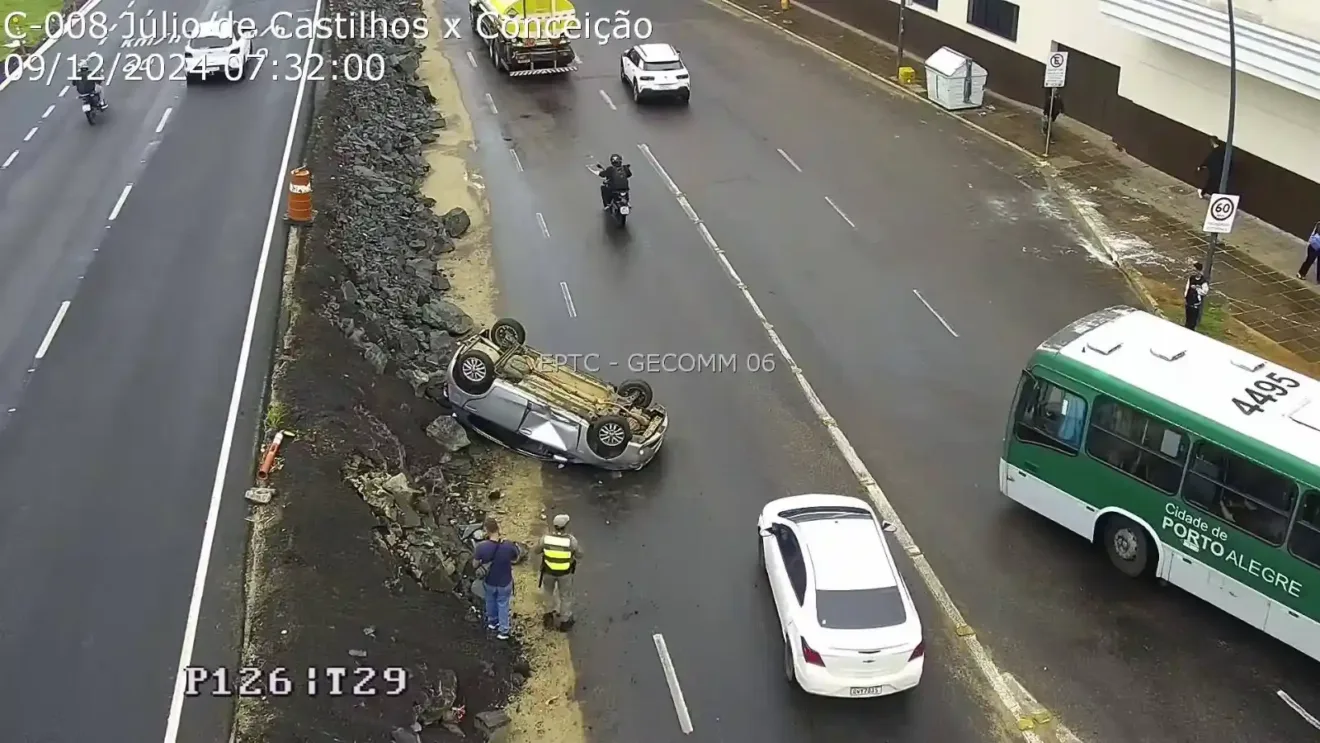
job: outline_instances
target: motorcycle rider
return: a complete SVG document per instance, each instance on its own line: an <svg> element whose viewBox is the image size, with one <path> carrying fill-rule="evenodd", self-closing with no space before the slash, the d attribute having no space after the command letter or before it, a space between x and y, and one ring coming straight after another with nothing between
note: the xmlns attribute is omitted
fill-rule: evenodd
<svg viewBox="0 0 1320 743"><path fill-rule="evenodd" d="M77 76L72 81L79 96L91 96L90 102L99 110L105 110L106 105L101 94L100 82L92 78L90 68L84 63L77 69Z"/></svg>
<svg viewBox="0 0 1320 743"><path fill-rule="evenodd" d="M609 167L601 169L598 174L602 178L601 193L603 208L608 210L616 194L628 192L630 188L629 183L632 173L630 165L623 162L621 156L617 154L611 154Z"/></svg>

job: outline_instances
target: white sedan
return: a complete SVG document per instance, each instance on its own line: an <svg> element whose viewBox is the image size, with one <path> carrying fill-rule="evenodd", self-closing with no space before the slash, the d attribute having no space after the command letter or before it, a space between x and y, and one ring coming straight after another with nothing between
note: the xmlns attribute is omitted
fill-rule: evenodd
<svg viewBox="0 0 1320 743"><path fill-rule="evenodd" d="M808 494L777 499L765 506L758 520L761 554L781 624L785 676L810 694L835 697L876 697L902 692L918 685L923 671L925 648L921 623L907 587L897 569L885 534L895 527L879 518L866 501L838 495Z"/></svg>

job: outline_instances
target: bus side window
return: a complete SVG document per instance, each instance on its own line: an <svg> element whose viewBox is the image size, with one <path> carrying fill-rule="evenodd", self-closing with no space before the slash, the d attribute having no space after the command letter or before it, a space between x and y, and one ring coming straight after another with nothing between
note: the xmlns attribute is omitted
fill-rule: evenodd
<svg viewBox="0 0 1320 743"><path fill-rule="evenodd" d="M1297 487L1291 480L1206 441L1198 441L1192 452L1192 465L1188 470L1183 489L1183 499L1274 546L1282 545L1297 496Z"/></svg>
<svg viewBox="0 0 1320 743"><path fill-rule="evenodd" d="M1023 442L1062 450L1074 455L1080 450L1086 415L1086 401L1081 397L1057 386L1024 374L1021 383L1017 408L1015 412L1015 435Z"/></svg>
<svg viewBox="0 0 1320 743"><path fill-rule="evenodd" d="M1087 450L1090 455L1168 494L1177 492L1188 453L1188 437L1184 432L1109 398L1098 397L1095 403L1087 443Z"/></svg>
<svg viewBox="0 0 1320 743"><path fill-rule="evenodd" d="M1307 492L1290 536L1289 549L1295 556L1320 568L1320 492L1312 490Z"/></svg>

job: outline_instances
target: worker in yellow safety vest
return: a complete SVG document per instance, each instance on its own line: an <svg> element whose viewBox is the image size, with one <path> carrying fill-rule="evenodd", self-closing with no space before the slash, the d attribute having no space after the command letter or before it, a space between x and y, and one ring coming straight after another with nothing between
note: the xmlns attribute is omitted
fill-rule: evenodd
<svg viewBox="0 0 1320 743"><path fill-rule="evenodd" d="M569 629L575 621L572 614L573 602L573 578L581 552L578 539L567 531L570 516L559 513L552 521L553 531L540 538L533 548L533 555L539 555L541 559L539 584L544 607L543 622L547 628L557 628L562 631Z"/></svg>

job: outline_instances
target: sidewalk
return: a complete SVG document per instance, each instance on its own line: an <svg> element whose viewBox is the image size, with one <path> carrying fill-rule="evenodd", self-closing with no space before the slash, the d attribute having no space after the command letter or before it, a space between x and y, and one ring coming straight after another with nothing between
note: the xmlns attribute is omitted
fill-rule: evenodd
<svg viewBox="0 0 1320 743"><path fill-rule="evenodd" d="M1104 134L1062 116L1056 126L1048 160L1042 158L1041 111L989 94L982 109L951 114L1032 158L1057 192L1070 204L1089 239L1123 271L1148 306L1181 323L1183 283L1194 261L1204 259L1207 237L1200 230L1207 206L1193 187L1149 167L1117 149ZM1316 377L1320 372L1320 286L1294 278L1306 250L1303 241L1241 212L1226 243L1216 255L1211 293L1200 330L1260 356ZM759 0L724 0L891 81L897 55L890 44L796 3L787 11ZM917 70L919 82L924 70L920 60L909 58L906 63ZM921 82L909 91L924 100Z"/></svg>

